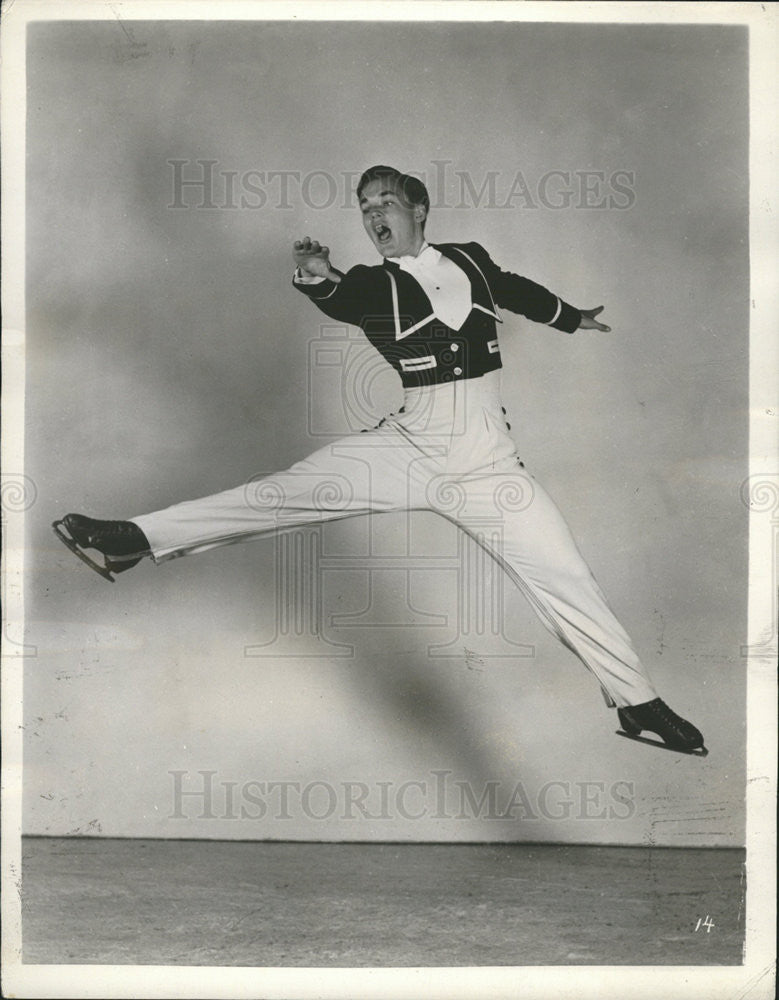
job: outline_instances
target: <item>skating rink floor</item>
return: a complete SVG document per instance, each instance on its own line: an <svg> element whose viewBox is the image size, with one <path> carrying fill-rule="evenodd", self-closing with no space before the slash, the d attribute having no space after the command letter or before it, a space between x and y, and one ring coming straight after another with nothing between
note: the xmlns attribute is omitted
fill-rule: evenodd
<svg viewBox="0 0 779 1000"><path fill-rule="evenodd" d="M100 964L325 967L600 965L741 965L744 928L744 851L736 849L652 848L537 845L465 845L193 841L74 838L25 838L23 842L23 962L33 964Z"/></svg>

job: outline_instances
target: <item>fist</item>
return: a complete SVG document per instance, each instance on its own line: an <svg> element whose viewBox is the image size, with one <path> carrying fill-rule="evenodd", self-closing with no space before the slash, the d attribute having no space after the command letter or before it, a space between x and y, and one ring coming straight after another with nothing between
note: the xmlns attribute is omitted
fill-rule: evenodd
<svg viewBox="0 0 779 1000"><path fill-rule="evenodd" d="M297 267L304 273L319 277L328 277L330 273L329 248L307 236L300 240L295 241L293 245L293 258Z"/></svg>

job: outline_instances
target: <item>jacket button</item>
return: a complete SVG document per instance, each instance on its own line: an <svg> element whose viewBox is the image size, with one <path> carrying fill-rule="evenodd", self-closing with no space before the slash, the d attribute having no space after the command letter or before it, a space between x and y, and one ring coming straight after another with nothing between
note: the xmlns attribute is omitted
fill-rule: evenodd
<svg viewBox="0 0 779 1000"><path fill-rule="evenodd" d="M458 366L453 369L455 375L459 375L458 376L462 374L462 368Z"/></svg>

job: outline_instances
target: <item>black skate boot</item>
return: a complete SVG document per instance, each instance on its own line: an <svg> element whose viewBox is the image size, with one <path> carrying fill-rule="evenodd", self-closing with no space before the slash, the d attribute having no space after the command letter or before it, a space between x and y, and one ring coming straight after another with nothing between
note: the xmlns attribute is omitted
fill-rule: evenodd
<svg viewBox="0 0 779 1000"><path fill-rule="evenodd" d="M97 520L82 515L70 513L61 520L54 522L52 526L57 537L77 556L105 579L115 582L111 573L120 573L136 565L144 557L151 554L148 540L141 529L134 522L122 521ZM103 555L105 562L102 566L85 553L83 549L95 549Z"/></svg>
<svg viewBox="0 0 779 1000"><path fill-rule="evenodd" d="M708 753L704 745L703 736L697 728L674 712L659 698L638 705L618 709L618 717L623 730L617 734L660 748L679 752L704 756ZM658 734L663 742L652 739L644 738L639 735L644 730Z"/></svg>

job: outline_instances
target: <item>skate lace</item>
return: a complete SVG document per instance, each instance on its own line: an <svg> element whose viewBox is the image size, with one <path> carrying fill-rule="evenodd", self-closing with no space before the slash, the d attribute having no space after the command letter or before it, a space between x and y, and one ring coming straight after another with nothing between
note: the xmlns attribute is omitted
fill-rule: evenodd
<svg viewBox="0 0 779 1000"><path fill-rule="evenodd" d="M663 722L677 729L685 728L685 721L679 716L666 704L661 700L656 707L656 712L659 719Z"/></svg>
<svg viewBox="0 0 779 1000"><path fill-rule="evenodd" d="M671 719L676 717L675 713L664 702L660 701L656 708L657 712L665 719L670 721Z"/></svg>

